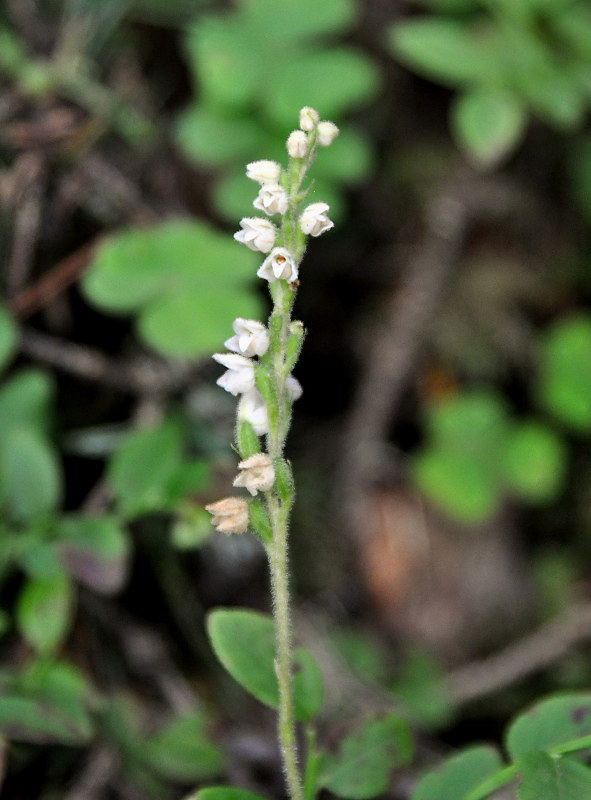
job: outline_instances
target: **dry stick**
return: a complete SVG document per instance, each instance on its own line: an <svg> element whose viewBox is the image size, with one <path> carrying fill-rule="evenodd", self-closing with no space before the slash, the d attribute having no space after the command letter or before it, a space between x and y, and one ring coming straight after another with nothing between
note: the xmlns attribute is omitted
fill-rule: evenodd
<svg viewBox="0 0 591 800"><path fill-rule="evenodd" d="M574 606L533 633L510 645L494 655L477 662L458 668L449 675L446 682L453 701L459 704L463 704L504 689L531 674L548 666L562 657L573 647L583 642L591 640L591 603L583 603Z"/></svg>

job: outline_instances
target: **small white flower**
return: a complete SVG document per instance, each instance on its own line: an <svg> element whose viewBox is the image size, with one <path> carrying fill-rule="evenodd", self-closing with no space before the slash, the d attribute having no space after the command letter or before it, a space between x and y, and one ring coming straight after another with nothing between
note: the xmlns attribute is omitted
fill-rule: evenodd
<svg viewBox="0 0 591 800"><path fill-rule="evenodd" d="M301 109L299 113L299 124L302 131L311 131L315 128L319 121L319 115L317 111L310 107L306 106Z"/></svg>
<svg viewBox="0 0 591 800"><path fill-rule="evenodd" d="M249 511L248 502L242 498L234 497L228 497L213 503L205 506L206 511L213 514L212 523L217 530L226 534L239 534L243 533L247 530L249 518Z"/></svg>
<svg viewBox="0 0 591 800"><path fill-rule="evenodd" d="M289 155L293 158L304 158L308 151L309 143L307 134L301 130L293 130L290 134L286 142L286 147Z"/></svg>
<svg viewBox="0 0 591 800"><path fill-rule="evenodd" d="M256 435L261 436L269 433L269 427L267 409L262 396L256 388L242 395L238 404L238 417L239 421L247 421L251 424Z"/></svg>
<svg viewBox="0 0 591 800"><path fill-rule="evenodd" d="M246 164L246 176L262 185L269 183L278 183L281 172L281 167L279 163L269 160L260 160Z"/></svg>
<svg viewBox="0 0 591 800"><path fill-rule="evenodd" d="M318 137L317 141L320 146L329 146L339 134L339 128L333 123L329 121L322 121L318 124L317 131Z"/></svg>
<svg viewBox="0 0 591 800"><path fill-rule="evenodd" d="M268 253L273 247L275 241L276 229L273 223L265 219L256 217L250 218L242 218L240 224L242 229L234 234L234 239L239 242L244 244L252 250Z"/></svg>
<svg viewBox="0 0 591 800"><path fill-rule="evenodd" d="M262 186L257 197L253 202L253 206L257 209L269 215L271 215L279 213L283 215L287 211L288 205L288 197L286 191L278 183L269 183Z"/></svg>
<svg viewBox="0 0 591 800"><path fill-rule="evenodd" d="M223 366L228 370L215 382L222 388L234 395L242 394L250 391L254 388L255 380L254 366L252 361L247 357L230 353L231 354L215 354L211 357Z"/></svg>
<svg viewBox="0 0 591 800"><path fill-rule="evenodd" d="M234 352L246 356L263 356L269 347L269 333L266 327L258 321L241 318L236 318L231 326L236 334L225 342L225 347Z"/></svg>
<svg viewBox="0 0 591 800"><path fill-rule="evenodd" d="M285 387L286 391L292 402L297 400L301 397L303 393L303 389L300 383L296 378L289 374L285 382Z"/></svg>
<svg viewBox="0 0 591 800"><path fill-rule="evenodd" d="M330 208L327 203L317 202L307 206L302 213L299 219L300 228L304 234L316 237L333 227L334 223L329 219L326 213Z"/></svg>
<svg viewBox="0 0 591 800"><path fill-rule="evenodd" d="M267 257L257 272L257 276L265 279L270 282L280 279L286 280L290 283L298 279L298 271L292 256L285 248L274 248L271 253Z"/></svg>
<svg viewBox="0 0 591 800"><path fill-rule="evenodd" d="M275 472L272 461L268 455L264 453L256 453L245 460L240 462L238 466L241 471L233 482L233 486L246 488L252 496L256 495L258 491L269 491L275 482Z"/></svg>

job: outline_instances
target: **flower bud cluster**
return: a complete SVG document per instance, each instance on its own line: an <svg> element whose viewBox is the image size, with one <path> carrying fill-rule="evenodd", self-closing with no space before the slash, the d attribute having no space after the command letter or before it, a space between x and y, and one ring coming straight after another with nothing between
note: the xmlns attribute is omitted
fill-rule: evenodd
<svg viewBox="0 0 591 800"><path fill-rule="evenodd" d="M261 186L252 205L266 217L245 217L240 222L240 230L233 235L235 240L266 256L256 275L271 284L281 281L279 292L293 292L299 281L299 264L304 254L306 237L316 237L333 228L333 223L328 216L329 204L317 201L301 208L310 189L301 189L302 182L315 157L317 148L330 145L339 133L337 126L328 121L322 121L316 109L304 106L299 113L299 129L291 132L286 142L290 165L285 169L275 161L264 159L246 164L246 176ZM282 322L270 330L258 321L237 317L232 324L234 335L224 342L229 353L215 353L213 358L227 369L216 383L239 399L237 413L239 430L252 430L249 435L253 439L270 433L269 442L273 442L273 432L278 430L277 415L302 395L302 387L290 372L298 356L303 334L302 323L290 323L288 311ZM271 455L253 451L254 442L238 466L239 472L232 485L244 488L252 495L273 490L276 479L273 463L281 463L281 452L269 445ZM241 498L229 497L205 507L213 515L212 524L223 533L243 533L249 525L249 503ZM253 506L253 524L256 530L256 500ZM280 216L276 225L268 217ZM288 338L277 332L289 330Z"/></svg>

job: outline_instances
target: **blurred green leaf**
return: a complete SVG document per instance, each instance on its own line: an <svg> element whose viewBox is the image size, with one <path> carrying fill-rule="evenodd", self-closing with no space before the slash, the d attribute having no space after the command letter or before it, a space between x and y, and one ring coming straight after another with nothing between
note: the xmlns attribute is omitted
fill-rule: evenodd
<svg viewBox="0 0 591 800"><path fill-rule="evenodd" d="M240 13L238 17L247 27L257 29L268 42L277 49L279 43L283 44L287 41L314 39L325 35L336 34L348 29L358 15L358 9L354 0L323 0L322 4L314 0L282 0L281 14L277 14L276 0L239 0Z"/></svg>
<svg viewBox="0 0 591 800"><path fill-rule="evenodd" d="M320 110L323 118L338 120L350 107L368 103L375 97L379 89L379 76L371 61L353 49L333 48L322 51L313 51L301 54L299 61L284 64L278 63L274 79L267 87L267 101L263 109L268 118L279 127L294 128L294 110L309 105Z"/></svg>
<svg viewBox="0 0 591 800"><path fill-rule="evenodd" d="M208 614L207 631L213 648L219 660L236 681L260 701L274 708L278 707L278 689L274 666L275 652L275 633L273 620L269 616L244 609L230 609L218 608ZM318 713L322 700L322 680L318 669L308 653L301 648L296 648L294 655L295 668L293 677L294 693L294 708L296 719L300 721L309 720Z"/></svg>
<svg viewBox="0 0 591 800"><path fill-rule="evenodd" d="M591 692L580 692L582 693L559 694L540 701L518 716L509 726L506 733L506 747L510 757L514 760L531 750L543 750L563 744L569 740L591 735Z"/></svg>
<svg viewBox="0 0 591 800"><path fill-rule="evenodd" d="M338 755L324 754L318 784L339 796L353 800L362 800L380 795L387 790L390 773L395 769L408 763L412 756L412 742L409 728L405 721L391 714L378 719L369 719L342 740Z"/></svg>
<svg viewBox="0 0 591 800"><path fill-rule="evenodd" d="M426 77L454 87L465 84L495 86L500 84L503 65L503 41L491 26L484 25L472 26L463 22L442 17L427 17L398 23L389 31L388 40L393 55L410 67Z"/></svg>
<svg viewBox="0 0 591 800"><path fill-rule="evenodd" d="M488 391L467 391L461 394L453 396L427 409L426 425L429 433L436 445L458 452L470 452L476 454L495 454L508 429L508 416L505 402L498 394Z"/></svg>
<svg viewBox="0 0 591 800"><path fill-rule="evenodd" d="M115 452L110 460L107 471L107 480L110 488L125 515L135 516L153 511L167 509L169 502L168 484L172 481L181 465L182 453L182 434L180 428L172 422L166 421L155 427L132 432Z"/></svg>
<svg viewBox="0 0 591 800"><path fill-rule="evenodd" d="M523 136L527 120L526 110L516 97L502 92L479 89L457 97L451 107L451 121L452 131L460 146L477 166L489 168L497 165L513 151Z"/></svg>
<svg viewBox="0 0 591 800"><path fill-rule="evenodd" d="M94 518L71 514L59 520L59 533L58 544L61 560L71 576L96 591L109 594L118 591L123 585L127 575L130 547L130 539L116 518L106 515Z"/></svg>
<svg viewBox="0 0 591 800"><path fill-rule="evenodd" d="M498 770L502 765L501 759L498 753L494 748L486 746L477 746L465 749L454 756L445 760L437 770L427 774L419 781L412 795L412 800L458 800L462 798L482 781Z"/></svg>
<svg viewBox="0 0 591 800"><path fill-rule="evenodd" d="M185 800L266 800L262 797L249 791L227 786L220 786L201 789L195 793L183 799Z"/></svg>
<svg viewBox="0 0 591 800"><path fill-rule="evenodd" d="M134 312L138 314L138 330L151 346L167 355L187 357L210 353L213 346L223 339L237 313L247 316L260 316L260 304L250 285L260 261L257 255L202 222L177 220L164 223L152 229L125 231L110 238L98 249L91 267L83 279L82 287L88 299L96 305L115 313Z"/></svg>
<svg viewBox="0 0 591 800"><path fill-rule="evenodd" d="M568 758L562 758L556 759L546 753L538 751L531 751L521 755L516 764L520 778L518 790L518 800L566 800L591 800L591 770L576 760Z"/></svg>
<svg viewBox="0 0 591 800"><path fill-rule="evenodd" d="M251 119L240 116L227 117L201 104L191 106L179 115L176 121L176 140L187 157L209 166L223 166L229 162L238 160L245 163L252 160L252 154L261 149L261 128ZM250 187L252 193L253 188L252 183Z"/></svg>
<svg viewBox="0 0 591 800"><path fill-rule="evenodd" d="M30 428L15 427L11 430L4 432L0 442L0 498L10 518L20 521L33 518L38 515L55 510L59 502L62 491L62 475L54 449L43 436Z"/></svg>
<svg viewBox="0 0 591 800"><path fill-rule="evenodd" d="M372 159L372 154L367 140L348 127L343 129L330 147L322 148L314 165L314 175L332 181L341 181L345 183L353 183L362 179L369 171Z"/></svg>
<svg viewBox="0 0 591 800"><path fill-rule="evenodd" d="M12 357L15 352L17 343L17 328L11 316L6 311L3 306L0 306L0 369L4 367Z"/></svg>
<svg viewBox="0 0 591 800"><path fill-rule="evenodd" d="M187 550L197 548L203 545L211 536L214 530L211 524L211 515L204 508L194 507L185 511L175 522L171 532L171 537L173 545L180 550Z"/></svg>
<svg viewBox="0 0 591 800"><path fill-rule="evenodd" d="M68 632L72 619L72 588L67 573L63 572L47 577L28 578L19 595L16 612L16 619L19 630L26 640L41 654L51 653L58 647Z"/></svg>
<svg viewBox="0 0 591 800"><path fill-rule="evenodd" d="M426 652L415 650L406 655L398 680L391 688L392 694L403 702L420 725L433 729L440 727L449 723L454 711L451 698L446 690L444 676L442 672L432 657Z"/></svg>
<svg viewBox="0 0 591 800"><path fill-rule="evenodd" d="M156 734L152 736L143 743L142 753L147 765L168 779L180 782L186 782L209 779L222 772L224 758L218 747L211 742L207 734L205 717L200 713L177 718Z"/></svg>
<svg viewBox="0 0 591 800"><path fill-rule="evenodd" d="M52 381L46 373L34 369L22 370L5 382L0 389L0 431L9 430L16 428L32 428L42 433L47 433L49 418L49 409L54 393L54 386Z"/></svg>
<svg viewBox="0 0 591 800"><path fill-rule="evenodd" d="M556 498L564 483L567 453L564 443L552 429L531 420L516 427L507 440L503 455L504 476L511 489L522 498L531 502L548 502Z"/></svg>
<svg viewBox="0 0 591 800"><path fill-rule="evenodd" d="M561 319L550 328L542 339L540 350L540 362L537 391L540 402L562 422L574 429L582 432L591 430L591 317L581 314Z"/></svg>

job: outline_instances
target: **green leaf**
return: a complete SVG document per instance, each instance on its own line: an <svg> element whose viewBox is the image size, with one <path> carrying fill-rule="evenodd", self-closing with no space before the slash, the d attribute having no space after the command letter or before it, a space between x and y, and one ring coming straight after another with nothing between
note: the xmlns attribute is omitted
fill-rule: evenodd
<svg viewBox="0 0 591 800"><path fill-rule="evenodd" d="M406 657L398 679L391 689L392 694L403 702L415 719L423 726L435 729L449 723L453 714L453 707L451 698L446 690L443 674L433 658L425 652L416 650L410 652Z"/></svg>
<svg viewBox="0 0 591 800"><path fill-rule="evenodd" d="M591 430L591 317L581 314L564 318L551 327L541 342L540 365L537 390L541 404L561 421L577 431L585 432Z"/></svg>
<svg viewBox="0 0 591 800"><path fill-rule="evenodd" d="M387 790L391 771L409 762L412 755L412 743L409 728L405 721L393 715L388 715L382 718L366 720L357 730L347 736L342 742L338 755L326 754L322 762L321 772L318 779L319 785L339 796L353 800L362 800L381 794Z"/></svg>
<svg viewBox="0 0 591 800"><path fill-rule="evenodd" d="M550 428L531 420L518 426L508 438L503 458L504 474L506 481L514 492L524 499L533 502L548 502L556 498L564 484L567 452L564 443Z"/></svg>
<svg viewBox="0 0 591 800"><path fill-rule="evenodd" d="M427 424L429 435L437 445L457 452L477 454L496 454L502 444L508 428L507 411L505 401L495 393L483 391L469 391L451 398L428 409Z"/></svg>
<svg viewBox="0 0 591 800"><path fill-rule="evenodd" d="M15 353L17 344L17 328L11 316L6 311L3 306L0 306L0 369L6 365Z"/></svg>
<svg viewBox="0 0 591 800"><path fill-rule="evenodd" d="M278 689L274 666L275 652L275 632L272 617L244 609L232 609L218 608L208 614L207 628L210 641L219 660L236 681L261 702L274 708L278 707ZM308 654L301 647L294 651L294 703L296 720L307 721L319 711L322 699L322 681L318 669Z"/></svg>
<svg viewBox="0 0 591 800"><path fill-rule="evenodd" d="M399 23L389 31L388 41L393 55L421 75L453 87L464 84L495 86L499 84L503 59L503 43L493 28L482 25L474 27L456 20L439 17L429 17Z"/></svg>
<svg viewBox="0 0 591 800"><path fill-rule="evenodd" d="M245 163L250 159L251 154L261 149L262 130L251 118L238 116L230 117L225 116L215 110L199 105L192 105L176 119L176 139L181 149L188 158L207 165L215 166L238 160Z"/></svg>
<svg viewBox="0 0 591 800"><path fill-rule="evenodd" d="M513 760L531 750L543 750L560 745L572 739L591 735L591 692L579 693L559 694L541 701L517 717L508 728L506 735L506 748Z"/></svg>
<svg viewBox="0 0 591 800"><path fill-rule="evenodd" d="M66 636L72 621L72 587L66 572L44 578L29 578L19 596L16 611L16 619L19 630L25 638L39 653L46 654L55 650Z"/></svg>
<svg viewBox="0 0 591 800"><path fill-rule="evenodd" d="M486 746L476 746L464 750L452 757L445 760L437 770L427 774L419 781L412 795L412 800L458 800L462 798L482 781L501 768L502 762L498 753L494 748Z"/></svg>
<svg viewBox="0 0 591 800"><path fill-rule="evenodd" d="M468 11L476 10L480 8L480 4L479 0L416 0L414 1L433 10L438 12L449 13L464 13Z"/></svg>
<svg viewBox="0 0 591 800"><path fill-rule="evenodd" d="M72 514L60 519L58 546L62 563L73 577L93 590L107 594L114 593L121 589L127 577L130 551L130 539L117 519L106 515L95 518Z"/></svg>
<svg viewBox="0 0 591 800"><path fill-rule="evenodd" d="M302 53L298 61L282 63L278 62L274 79L267 87L267 100L262 110L276 126L289 128L294 126L294 110L307 105L320 109L324 118L336 120L353 107L369 103L379 91L380 79L373 63L356 51L344 48L332 48L327 50L317 50Z"/></svg>
<svg viewBox="0 0 591 800"><path fill-rule="evenodd" d="M323 0L322 4L314 0L282 0L281 14L277 14L277 6L275 0L258 0L254 2L247 0L240 0L240 12L237 18L245 25L260 32L261 40L275 55L282 45L292 40L305 40L309 38L315 39L326 34L334 35L349 28L358 15L356 4L351 0Z"/></svg>
<svg viewBox="0 0 591 800"><path fill-rule="evenodd" d="M185 800L265 800L265 798L249 791L227 786L220 786L201 789L195 793L183 799Z"/></svg>
<svg viewBox="0 0 591 800"><path fill-rule="evenodd" d="M167 485L174 477L181 464L182 450L182 435L178 426L168 420L156 427L132 432L112 456L107 471L107 481L124 514L128 516L135 516L153 511L166 509L168 505Z"/></svg>
<svg viewBox="0 0 591 800"><path fill-rule="evenodd" d="M458 144L478 167L488 168L497 166L501 161L512 153L524 135L527 119L527 113L521 102L512 94L483 89L470 92L456 98L451 107L451 127Z"/></svg>
<svg viewBox="0 0 591 800"><path fill-rule="evenodd" d="M92 303L114 313L136 313L139 333L146 337L150 345L167 355L187 357L210 353L213 344L226 335L236 314L243 308L251 316L259 316L260 305L249 287L260 261L255 254L202 222L178 220L164 223L152 229L125 231L109 239L97 250L93 262L82 283L83 292Z"/></svg>
<svg viewBox="0 0 591 800"><path fill-rule="evenodd" d="M54 386L49 376L39 370L30 369L21 371L5 383L0 390L0 430L17 428L32 428L41 433L46 433L49 425L49 406L54 394Z"/></svg>
<svg viewBox="0 0 591 800"><path fill-rule="evenodd" d="M209 779L220 773L223 767L223 756L219 748L210 741L206 729L206 720L200 712L192 715L177 718L163 729L143 743L142 752L146 762L151 768L168 779L181 782L188 782Z"/></svg>
<svg viewBox="0 0 591 800"><path fill-rule="evenodd" d="M413 476L418 486L429 498L435 504L452 516L467 523L474 523L485 520L494 512L499 500L499 490L496 482L486 469L470 454L456 453L442 449L433 449L420 452L414 457Z"/></svg>
<svg viewBox="0 0 591 800"><path fill-rule="evenodd" d="M43 436L30 428L15 427L12 431L4 431L0 443L0 497L10 517L19 521L29 519L46 512L53 511L58 505L62 491L62 477L54 449Z"/></svg>
<svg viewBox="0 0 591 800"><path fill-rule="evenodd" d="M521 780L518 790L518 800L566 800L591 800L591 770L576 760L568 758L561 758L557 759L544 752L534 751L525 753L519 757L516 764Z"/></svg>
<svg viewBox="0 0 591 800"><path fill-rule="evenodd" d="M314 176L333 181L343 182L349 184L362 180L368 173L372 165L372 152L367 140L359 134L347 127L341 130L339 134L331 146L326 148L321 148L314 166Z"/></svg>
<svg viewBox="0 0 591 800"><path fill-rule="evenodd" d="M181 508L181 512L172 529L171 534L172 543L178 550L188 550L197 548L201 546L211 537L214 530L211 524L211 515L204 508L197 506L191 506L187 504Z"/></svg>

